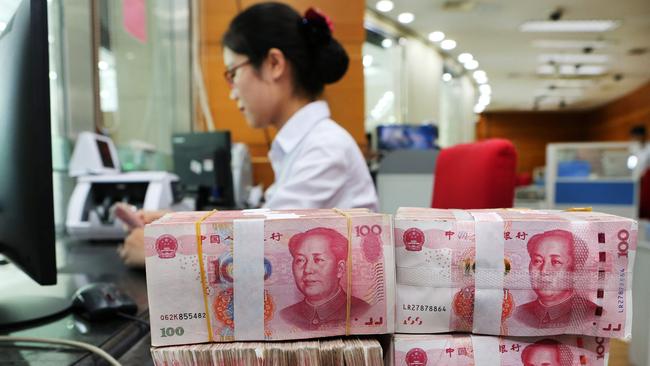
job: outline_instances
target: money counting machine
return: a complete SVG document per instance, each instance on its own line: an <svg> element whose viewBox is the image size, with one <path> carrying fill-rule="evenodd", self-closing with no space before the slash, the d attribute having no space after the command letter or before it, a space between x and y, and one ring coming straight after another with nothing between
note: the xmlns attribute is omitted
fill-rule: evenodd
<svg viewBox="0 0 650 366"><path fill-rule="evenodd" d="M127 232L122 221L115 217L113 210L114 205L119 202L130 204L134 209L159 210L170 208L178 199L176 187L178 180L177 176L168 172L156 171L130 172L122 173L116 149L111 139L105 136L84 132L78 136L69 167L70 176L77 178L77 182L69 201L66 222L67 233L72 237L85 240L115 240L124 238Z"/></svg>

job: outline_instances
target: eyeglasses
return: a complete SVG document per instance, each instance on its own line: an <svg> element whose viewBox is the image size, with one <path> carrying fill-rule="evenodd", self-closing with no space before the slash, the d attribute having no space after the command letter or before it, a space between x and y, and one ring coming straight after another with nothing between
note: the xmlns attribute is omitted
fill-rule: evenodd
<svg viewBox="0 0 650 366"><path fill-rule="evenodd" d="M234 82L234 78L237 70L238 69L251 63L251 61L247 60L231 68L226 70L224 73L224 77L229 85L232 86Z"/></svg>

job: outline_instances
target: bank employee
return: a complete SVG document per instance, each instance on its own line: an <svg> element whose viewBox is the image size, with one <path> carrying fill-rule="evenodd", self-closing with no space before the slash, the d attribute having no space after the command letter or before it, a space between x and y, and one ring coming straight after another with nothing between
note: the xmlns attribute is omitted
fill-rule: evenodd
<svg viewBox="0 0 650 366"><path fill-rule="evenodd" d="M325 84L334 83L343 77L348 67L348 56L340 43L333 38L331 22L322 14L310 8L303 17L288 5L277 3L261 3L247 9L234 18L223 37L223 56L226 67L226 78L231 86L231 96L250 125L255 128L275 127L278 131L269 154L275 176L275 183L267 190L265 206L272 209L318 208L343 208L362 207L377 210L377 196L364 159L355 141L348 132L331 119L327 102L320 99Z"/></svg>

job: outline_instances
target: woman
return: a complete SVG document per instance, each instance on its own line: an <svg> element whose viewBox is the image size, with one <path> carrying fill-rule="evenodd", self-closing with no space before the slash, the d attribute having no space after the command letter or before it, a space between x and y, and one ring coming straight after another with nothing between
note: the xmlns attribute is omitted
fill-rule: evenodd
<svg viewBox="0 0 650 366"><path fill-rule="evenodd" d="M272 209L323 208L341 208L362 207L377 210L377 199L373 184L364 159L356 143L347 131L331 120L327 102L320 100L325 85L340 80L348 69L348 56L340 44L332 37L331 24L325 16L311 9L303 17L290 7L279 3L264 3L250 7L233 19L223 38L223 57L227 70L225 74L231 86L231 95L251 126L257 128L276 127L278 133L272 144L269 155L275 175L275 183L267 190L265 206Z"/></svg>
<svg viewBox="0 0 650 366"><path fill-rule="evenodd" d="M234 100L250 125L255 128L275 127L278 131L269 153L276 180L266 192L265 207L273 209L328 208L352 208L363 207L376 211L378 207L376 192L364 159L356 143L349 133L331 119L327 103L320 99L325 85L340 80L347 70L349 59L344 49L332 36L331 21L313 9L308 10L304 17L287 5L278 3L262 3L248 8L234 18L223 37L223 56L226 69L225 76L231 87L230 97ZM127 264L136 265L143 263L143 229L134 229L119 252ZM151 214L142 218L148 223L156 219L159 215Z"/></svg>

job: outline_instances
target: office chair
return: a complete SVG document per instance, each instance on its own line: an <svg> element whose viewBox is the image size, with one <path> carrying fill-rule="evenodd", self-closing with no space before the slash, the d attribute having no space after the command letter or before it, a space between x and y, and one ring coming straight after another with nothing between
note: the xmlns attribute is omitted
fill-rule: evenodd
<svg viewBox="0 0 650 366"><path fill-rule="evenodd" d="M516 168L517 154L513 144L509 141L504 139L489 139L478 142L458 145L441 150L436 163L432 202L431 208L459 209L509 208L513 206L516 177Z"/></svg>

